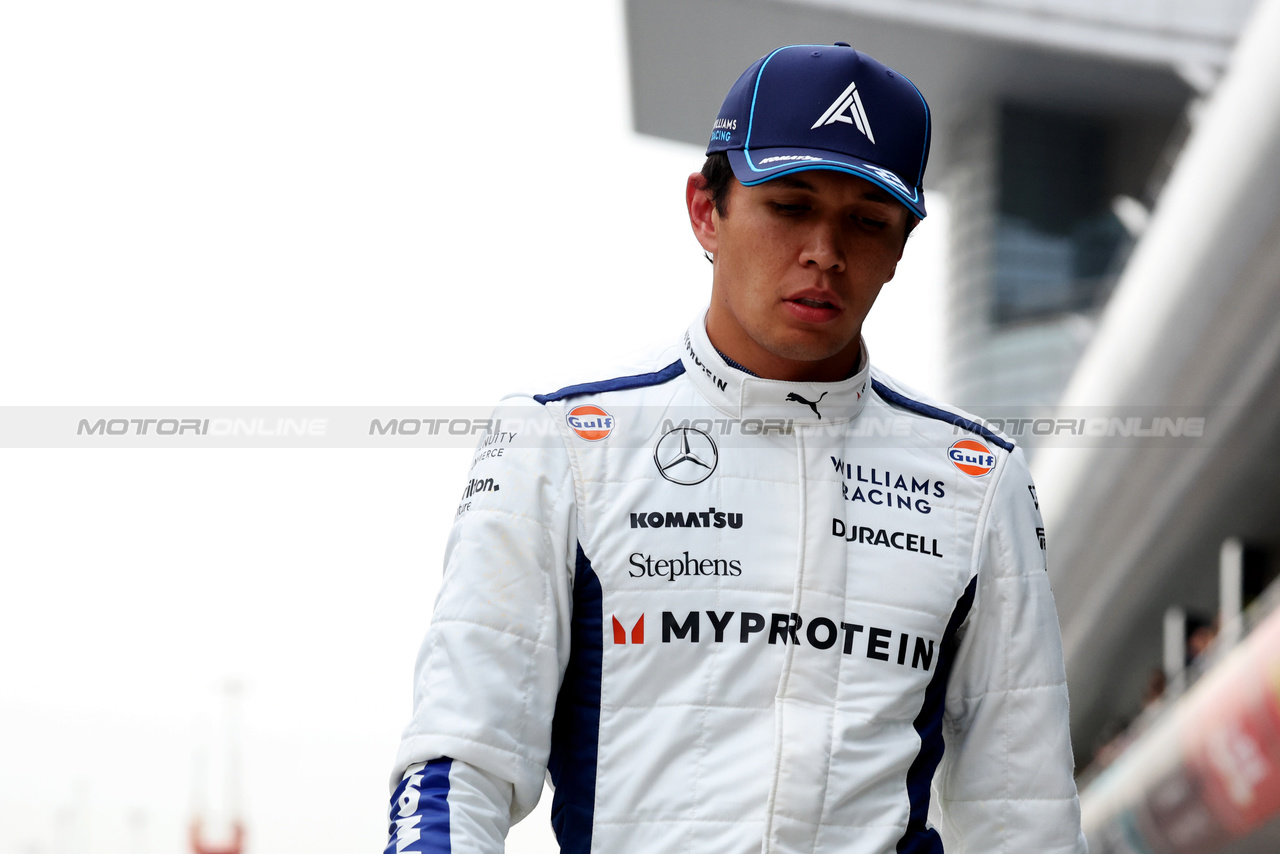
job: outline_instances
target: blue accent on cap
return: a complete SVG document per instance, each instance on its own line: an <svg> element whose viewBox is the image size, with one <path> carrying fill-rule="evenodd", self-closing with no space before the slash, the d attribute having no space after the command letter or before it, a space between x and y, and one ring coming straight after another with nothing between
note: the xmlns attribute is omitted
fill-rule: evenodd
<svg viewBox="0 0 1280 854"><path fill-rule="evenodd" d="M1008 452L1012 452L1015 448L1014 444L980 424L956 414L909 398L889 388L879 381L872 379L872 388L889 403L931 418L952 424L979 435Z"/></svg>
<svg viewBox="0 0 1280 854"><path fill-rule="evenodd" d="M425 767L402 779L392 796L389 817L389 840L383 854L447 854L451 853L450 822L448 796L450 788L449 777L453 759L446 757L428 761ZM416 790L417 809L408 816L401 815L401 800L409 793L410 803L414 796L410 789ZM402 844L403 839L413 840Z"/></svg>
<svg viewBox="0 0 1280 854"><path fill-rule="evenodd" d="M570 397L614 391L635 389L663 384L683 374L685 369L682 361L678 360L658 371L569 386L548 394L534 395L533 399L542 404L565 399Z"/></svg>
<svg viewBox="0 0 1280 854"><path fill-rule="evenodd" d="M774 56L786 48L780 47L769 54L759 63L759 67L754 76L755 77L751 101L747 133L742 148L749 147L751 139L751 131L754 124L755 111L758 95L759 85L764 69ZM742 76L746 77L750 73L750 69Z"/></svg>
<svg viewBox="0 0 1280 854"><path fill-rule="evenodd" d="M574 581L570 655L557 700L553 719L548 770L555 789L551 809L551 820L562 854L591 854L598 761L603 646L602 587L583 549L578 543Z"/></svg>
<svg viewBox="0 0 1280 854"><path fill-rule="evenodd" d="M927 215L922 200L922 191L913 191L906 195L899 186L888 181L864 165L831 160L817 162L810 160L803 164L783 167L776 171L758 169L751 160L751 151L726 151L738 181L745 186L754 186L784 175L791 175L805 171L824 170L837 171L854 175L885 190L909 208L912 212L922 219ZM751 177L752 172L761 173L760 177Z"/></svg>
<svg viewBox="0 0 1280 854"><path fill-rule="evenodd" d="M913 722L921 741L920 750L909 769L906 782L910 806L908 826L895 848L897 854L944 854L943 845L937 832L927 826L931 782L945 750L942 728L946 692L958 645L956 634L970 612L976 593L977 576L974 576L957 602L941 640L936 668L927 688L921 710Z"/></svg>
<svg viewBox="0 0 1280 854"><path fill-rule="evenodd" d="M737 81L727 95L712 132L706 153L727 152L736 178L746 186L795 172L824 168L855 175L882 187L922 219L926 215L922 182L931 141L931 119L928 104L914 82L871 57L848 46L838 45L791 45L779 48L754 63Z"/></svg>

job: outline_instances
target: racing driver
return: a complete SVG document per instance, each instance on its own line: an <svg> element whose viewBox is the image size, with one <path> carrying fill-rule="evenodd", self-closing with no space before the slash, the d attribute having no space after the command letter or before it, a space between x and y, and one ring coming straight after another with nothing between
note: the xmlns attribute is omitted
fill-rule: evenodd
<svg viewBox="0 0 1280 854"><path fill-rule="evenodd" d="M687 180L687 205L694 235L713 263L710 307L654 362L553 392L504 400L478 452L448 543L441 592L417 662L414 709L393 769L389 852L501 852L509 826L534 808L548 773L554 789L552 820L562 851L578 854L756 854L934 852L1080 854L1086 850L1073 778L1061 640L1047 576L1039 509L1021 449L952 408L930 401L873 368L860 329L882 286L891 279L910 230L926 213L922 181L930 140L929 108L911 81L846 44L785 46L756 61L734 85L714 123L705 167Z"/></svg>

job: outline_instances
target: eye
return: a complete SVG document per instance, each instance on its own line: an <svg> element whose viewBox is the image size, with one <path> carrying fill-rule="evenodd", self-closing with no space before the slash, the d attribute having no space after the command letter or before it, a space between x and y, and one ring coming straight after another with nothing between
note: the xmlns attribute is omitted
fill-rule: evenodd
<svg viewBox="0 0 1280 854"><path fill-rule="evenodd" d="M888 222L869 217L857 217L859 222L864 225L877 230L883 230L888 226Z"/></svg>
<svg viewBox="0 0 1280 854"><path fill-rule="evenodd" d="M789 204L777 202L771 202L770 205L776 212L782 215L791 216L800 215L809 211L810 206L802 204Z"/></svg>

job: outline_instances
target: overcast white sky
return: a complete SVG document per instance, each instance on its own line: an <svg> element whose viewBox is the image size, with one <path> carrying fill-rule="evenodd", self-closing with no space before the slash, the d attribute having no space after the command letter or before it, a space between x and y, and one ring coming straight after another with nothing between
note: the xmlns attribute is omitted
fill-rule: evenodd
<svg viewBox="0 0 1280 854"><path fill-rule="evenodd" d="M701 163L701 150L631 133L620 2L524 3L54 2L5 5L0 21L0 405L486 405L510 390L547 390L600 373L634 352L675 338L706 301L710 272L689 232L683 208L684 177ZM380 851L385 837L386 774L409 709L412 665L438 583L440 554L470 455L469 450L0 450L0 854L175 854L184 850L194 755L224 679L244 682L244 785L251 853ZM866 331L874 361L912 385L939 394L946 210L938 195ZM513 834L512 852L552 851L544 805Z"/></svg>

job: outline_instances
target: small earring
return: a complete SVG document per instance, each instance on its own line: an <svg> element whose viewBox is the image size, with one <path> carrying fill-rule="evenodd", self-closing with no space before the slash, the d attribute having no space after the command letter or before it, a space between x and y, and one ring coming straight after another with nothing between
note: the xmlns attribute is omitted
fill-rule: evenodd
<svg viewBox="0 0 1280 854"><path fill-rule="evenodd" d="M704 250L704 256L708 261L710 263L715 264L714 257L710 253Z"/></svg>

